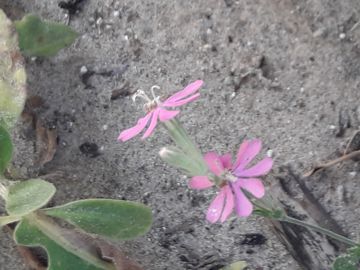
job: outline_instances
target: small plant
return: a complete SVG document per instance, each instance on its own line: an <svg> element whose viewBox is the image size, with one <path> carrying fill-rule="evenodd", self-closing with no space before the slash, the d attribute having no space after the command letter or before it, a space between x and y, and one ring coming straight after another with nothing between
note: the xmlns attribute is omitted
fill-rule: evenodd
<svg viewBox="0 0 360 270"><path fill-rule="evenodd" d="M149 137L153 133L159 119L176 145L163 147L160 151L160 157L169 164L178 168L190 178L189 187L198 190L216 187L219 191L207 210L206 218L210 223L225 222L234 211L240 217L248 217L251 213L264 217L298 225L326 235L351 247L346 255L337 259L333 266L333 270L355 270L359 261L359 243L321 227L290 217L283 210L273 206L269 199L264 199L265 189L263 184L259 177L267 174L273 166L273 161L270 157L266 157L254 165L250 165L261 150L261 141L257 139L251 140L245 140L240 146L234 163L230 154L219 155L215 152L210 152L203 155L199 149L189 137L180 123L175 117L179 114L179 110L173 111L168 109L186 104L199 98L200 94L198 92L203 83L199 80L190 84L182 90L163 101L161 97L155 95L154 90L157 86L151 88L152 100L141 90L134 94L134 99L140 97L146 102L144 108L146 113L145 117L139 119L135 126L122 132L119 136L119 141L126 141L139 134L142 130L147 129L141 139ZM239 269L230 266L225 269Z"/></svg>
<svg viewBox="0 0 360 270"><path fill-rule="evenodd" d="M152 220L151 210L141 203L107 199L89 199L70 202L64 205L48 208L44 208L55 194L56 190L54 185L42 179L29 179L25 181L17 181L7 177L6 171L11 160L13 147L10 132L23 109L26 97L26 75L22 56L19 50L15 27L0 9L0 72L0 196L5 203L5 208L8 215L0 217L0 227L17 222L13 235L15 242L20 245L35 247L43 247L48 255L48 270L67 270L128 269L141 269L125 260L119 262L120 256L115 246L110 245L115 251L112 257L105 259L95 249L101 249L101 243L98 237L114 240L126 240L135 238L147 232L151 226ZM76 36L75 32L65 26L53 23L43 22L37 17L31 15L26 17L21 21L16 23L16 29L19 34L20 50L27 55L34 56L49 56L53 55L62 48L71 44ZM62 220L71 225L72 229L61 227L58 220Z"/></svg>

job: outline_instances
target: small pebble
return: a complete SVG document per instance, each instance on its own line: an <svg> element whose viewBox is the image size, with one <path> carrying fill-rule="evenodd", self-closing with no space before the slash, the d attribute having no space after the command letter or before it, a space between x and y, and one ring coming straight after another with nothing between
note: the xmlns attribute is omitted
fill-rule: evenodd
<svg viewBox="0 0 360 270"><path fill-rule="evenodd" d="M118 10L115 10L113 13L114 18L115 17L119 17L120 13Z"/></svg>
<svg viewBox="0 0 360 270"><path fill-rule="evenodd" d="M108 128L108 125L104 124L106 125L102 125L104 126L102 127L105 132Z"/></svg>
<svg viewBox="0 0 360 270"><path fill-rule="evenodd" d="M101 25L103 22L103 20L100 16L96 21L97 26L98 25Z"/></svg>
<svg viewBox="0 0 360 270"><path fill-rule="evenodd" d="M271 158L273 155L273 150L271 149L269 149L266 153L267 156Z"/></svg>
<svg viewBox="0 0 360 270"><path fill-rule="evenodd" d="M351 171L353 172L349 172L349 174L351 177L355 177L357 173L356 171Z"/></svg>
<svg viewBox="0 0 360 270"><path fill-rule="evenodd" d="M86 66L82 66L80 69L80 73L83 74L87 73L88 71L87 67Z"/></svg>
<svg viewBox="0 0 360 270"><path fill-rule="evenodd" d="M325 28L321 28L319 29L314 32L313 33L313 37L316 38L324 35L326 31Z"/></svg>
<svg viewBox="0 0 360 270"><path fill-rule="evenodd" d="M334 130L336 129L336 126L335 125L331 125L330 124L329 129Z"/></svg>
<svg viewBox="0 0 360 270"><path fill-rule="evenodd" d="M346 38L346 34L345 33L341 33L339 36L340 39L342 40Z"/></svg>

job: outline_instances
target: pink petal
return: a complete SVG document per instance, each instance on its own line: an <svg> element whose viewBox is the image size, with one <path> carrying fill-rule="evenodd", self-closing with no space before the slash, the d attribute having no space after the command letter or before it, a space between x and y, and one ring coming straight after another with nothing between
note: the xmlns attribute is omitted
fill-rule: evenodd
<svg viewBox="0 0 360 270"><path fill-rule="evenodd" d="M214 152L210 152L205 154L204 159L206 162L211 171L212 171L215 175L220 176L222 172L223 174L224 168L221 161L219 156Z"/></svg>
<svg viewBox="0 0 360 270"><path fill-rule="evenodd" d="M178 101L178 100L186 97L194 93L200 88L204 81L198 80L194 82L185 87L184 89L176 93L167 99L165 102L169 102Z"/></svg>
<svg viewBox="0 0 360 270"><path fill-rule="evenodd" d="M222 213L225 199L225 195L226 191L223 187L215 198L210 205L208 210L207 213L206 218L209 222L214 223L218 221Z"/></svg>
<svg viewBox="0 0 360 270"><path fill-rule="evenodd" d="M261 180L260 179L252 178L248 178L244 179L240 178L237 182L239 187L240 187L251 193L251 194L257 198L262 198L265 194L265 189L263 184Z"/></svg>
<svg viewBox="0 0 360 270"><path fill-rule="evenodd" d="M228 154L225 154L221 156L220 155L220 159L224 168L227 169L231 169L232 165L232 158L230 153L226 153Z"/></svg>
<svg viewBox="0 0 360 270"><path fill-rule="evenodd" d="M150 112L144 117L139 119L137 123L134 127L128 129L121 132L118 138L118 140L120 140L124 142L132 138L137 135L144 129L147 124L149 120L152 115L152 112Z"/></svg>
<svg viewBox="0 0 360 270"><path fill-rule="evenodd" d="M255 140L245 141L242 143L240 147L237 155L237 159L233 167L234 171L239 171L239 172L249 164L260 151L261 150L261 146L262 144L260 140L256 139Z"/></svg>
<svg viewBox="0 0 360 270"><path fill-rule="evenodd" d="M151 135L157 124L158 118L159 112L160 114L160 109L156 108L153 112L151 121L149 126L145 133L143 134L142 139L145 139Z"/></svg>
<svg viewBox="0 0 360 270"><path fill-rule="evenodd" d="M234 173L236 176L241 177L255 177L267 174L271 169L273 164L273 160L269 157L266 157L255 165L248 169L242 170L241 171L235 170Z"/></svg>
<svg viewBox="0 0 360 270"><path fill-rule="evenodd" d="M205 189L210 187L214 185L208 178L207 176L194 176L196 177L192 177L189 183L189 187L192 189Z"/></svg>
<svg viewBox="0 0 360 270"><path fill-rule="evenodd" d="M169 111L164 109L160 109L159 118L159 120L163 122L166 121L170 120L175 117L179 112L180 114L180 111Z"/></svg>
<svg viewBox="0 0 360 270"><path fill-rule="evenodd" d="M221 216L220 221L223 222L227 219L232 212L234 208L235 203L234 200L234 196L232 191L230 187L229 186L225 186L224 188L226 193L225 194L226 199L225 206L223 210L223 212Z"/></svg>
<svg viewBox="0 0 360 270"><path fill-rule="evenodd" d="M162 106L170 107L174 107L181 106L188 103L193 101L197 99L201 95L198 93L196 94L191 96L187 98L176 101L164 101L166 102L162 103Z"/></svg>
<svg viewBox="0 0 360 270"><path fill-rule="evenodd" d="M235 193L236 200L236 204L235 206L237 214L241 217L246 217L250 215L252 213L253 207L251 203L241 190L239 186L233 184L232 187Z"/></svg>

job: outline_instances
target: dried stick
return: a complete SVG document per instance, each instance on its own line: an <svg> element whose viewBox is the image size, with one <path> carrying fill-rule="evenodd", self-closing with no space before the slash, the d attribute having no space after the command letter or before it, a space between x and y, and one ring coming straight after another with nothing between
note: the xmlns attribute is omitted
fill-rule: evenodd
<svg viewBox="0 0 360 270"><path fill-rule="evenodd" d="M317 165L308 172L304 174L304 177L308 177L312 175L316 172L321 170L332 166L343 161L344 161L360 156L360 150L358 150L356 151L351 152L348 154L346 154L336 159L330 161L326 163L324 163Z"/></svg>

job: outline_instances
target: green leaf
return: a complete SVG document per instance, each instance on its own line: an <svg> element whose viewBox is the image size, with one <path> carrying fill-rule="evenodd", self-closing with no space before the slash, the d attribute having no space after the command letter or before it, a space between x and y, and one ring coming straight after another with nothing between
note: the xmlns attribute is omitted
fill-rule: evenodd
<svg viewBox="0 0 360 270"><path fill-rule="evenodd" d="M6 129L0 125L0 175L2 175L7 167L9 162L10 162L12 156L12 152L13 148L10 136Z"/></svg>
<svg viewBox="0 0 360 270"><path fill-rule="evenodd" d="M23 109L26 96L25 85L26 87L26 75L24 66L24 62L18 47L18 39L12 23L6 16L4 12L0 9L0 84L0 124L8 128L12 127L21 113Z"/></svg>
<svg viewBox="0 0 360 270"><path fill-rule="evenodd" d="M244 261L239 261L237 262L232 264L222 269L223 270L242 270L246 268L247 267L247 263Z"/></svg>
<svg viewBox="0 0 360 270"><path fill-rule="evenodd" d="M144 234L149 230L152 222L152 217L151 210L143 204L133 202L107 199L89 199L87 200L81 200L69 203L58 207L46 209L44 210L46 214L55 217L61 218L89 233L101 235L113 239L123 240L127 239L131 239Z"/></svg>
<svg viewBox="0 0 360 270"><path fill-rule="evenodd" d="M72 44L78 35L77 33L67 26L62 24L51 22L42 21L40 18L34 15L27 15L20 21L16 21L15 24L19 37L19 46L21 50L25 55L30 56L34 56L47 57L55 55L58 51Z"/></svg>
<svg viewBox="0 0 360 270"><path fill-rule="evenodd" d="M9 214L14 215L25 215L38 209L42 207L48 203L55 193L56 189L53 184L40 179L30 179L30 180L19 182L8 187L8 192L6 200L6 209Z"/></svg>
<svg viewBox="0 0 360 270"><path fill-rule="evenodd" d="M48 270L99 270L104 269L115 270L114 266L111 264L101 260L89 250L86 249L86 245L82 247L83 243L79 244L79 240L75 234L67 234L65 230L52 223L42 219L37 216L26 216L17 226L15 230L14 237L17 244L28 246L40 246L46 249L49 259L48 258L49 263Z"/></svg>
<svg viewBox="0 0 360 270"><path fill-rule="evenodd" d="M337 257L333 265L333 270L358 270L360 265L359 266L360 258L360 246L359 246L348 249L346 254L340 255L342 256Z"/></svg>

